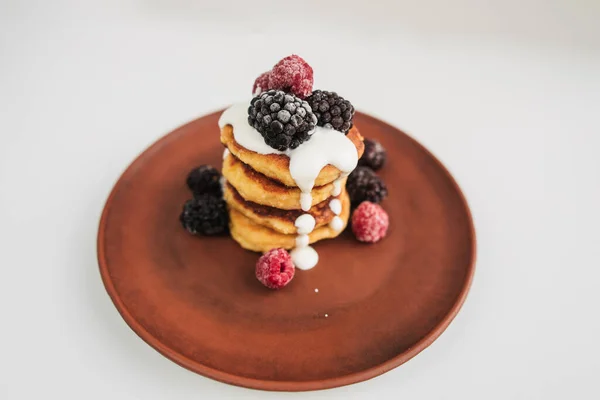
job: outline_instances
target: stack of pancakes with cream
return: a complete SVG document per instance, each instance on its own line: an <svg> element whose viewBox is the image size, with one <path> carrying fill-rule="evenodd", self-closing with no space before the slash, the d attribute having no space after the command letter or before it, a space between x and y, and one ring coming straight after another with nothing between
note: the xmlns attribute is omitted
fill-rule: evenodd
<svg viewBox="0 0 600 400"><path fill-rule="evenodd" d="M286 154L262 154L242 146L236 139L236 124L222 121L220 139L225 148L222 171L225 181L223 185L224 198L229 209L231 236L245 249L262 252L275 248L291 249L300 245L299 241L305 245L337 236L346 228L350 213L350 200L345 188L346 176L350 171L344 172L330 164L324 166L316 176L310 195L303 193L290 172L290 157ZM364 151L363 139L355 126L345 135L356 149L358 159ZM314 226L304 227L298 218L309 213L314 219Z"/></svg>

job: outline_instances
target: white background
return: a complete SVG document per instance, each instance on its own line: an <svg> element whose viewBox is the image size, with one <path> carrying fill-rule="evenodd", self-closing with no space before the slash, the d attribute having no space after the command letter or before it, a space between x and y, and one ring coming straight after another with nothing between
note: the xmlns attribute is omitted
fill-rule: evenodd
<svg viewBox="0 0 600 400"><path fill-rule="evenodd" d="M4 399L210 399L214 398L401 399L596 399L600 397L597 381L600 370L599 278L600 260L600 5L599 1L466 1L303 1L299 2L156 0L90 2L0 0L0 397ZM455 322L432 346L404 366L370 381L334 390L294 394L265 393L225 385L184 370L156 353L127 327L105 293L97 269L95 242L99 215L111 187L128 163L149 144L180 124L248 96L255 77L290 52L300 54L314 66L318 88L337 90L359 108L382 118L411 133L444 161L464 189L475 217L479 244L477 271L471 293Z"/></svg>

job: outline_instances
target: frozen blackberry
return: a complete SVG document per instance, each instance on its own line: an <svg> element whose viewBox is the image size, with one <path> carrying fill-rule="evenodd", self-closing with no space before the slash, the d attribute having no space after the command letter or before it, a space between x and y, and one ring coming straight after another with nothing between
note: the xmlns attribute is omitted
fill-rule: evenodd
<svg viewBox="0 0 600 400"><path fill-rule="evenodd" d="M334 92L315 90L306 100L310 105L318 120L317 125L337 130L346 134L353 125L353 118L355 110L352 104Z"/></svg>
<svg viewBox="0 0 600 400"><path fill-rule="evenodd" d="M380 203L388 194L385 183L376 175L374 171L367 167L359 166L349 175L346 186L353 207L357 206L364 201L369 201L373 203Z"/></svg>
<svg viewBox="0 0 600 400"><path fill-rule="evenodd" d="M186 183L190 190L196 195L200 195L206 193L211 193L220 196L222 195L222 190L220 182L221 174L213 167L209 165L202 165L193 169L188 175Z"/></svg>
<svg viewBox="0 0 600 400"><path fill-rule="evenodd" d="M384 164L386 160L386 152L384 148L378 141L370 139L365 139L364 142L365 147L364 152L362 156L358 161L358 165L365 166L369 167L375 171L381 168Z"/></svg>
<svg viewBox="0 0 600 400"><path fill-rule="evenodd" d="M308 103L292 95L279 90L269 90L253 98L248 109L248 123L259 131L263 137L266 144L275 149L281 151L297 148L300 144L308 140L317 122L317 119Z"/></svg>
<svg viewBox="0 0 600 400"><path fill-rule="evenodd" d="M224 234L228 231L228 215L225 202L221 198L211 194L202 194L196 196L185 203L183 210L180 216L180 220L183 226L189 233L208 236Z"/></svg>

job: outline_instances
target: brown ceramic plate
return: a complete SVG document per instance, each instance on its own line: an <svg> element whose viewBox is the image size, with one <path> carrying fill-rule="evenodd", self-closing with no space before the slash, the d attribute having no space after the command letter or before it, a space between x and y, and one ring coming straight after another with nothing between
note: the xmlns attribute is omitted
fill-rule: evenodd
<svg viewBox="0 0 600 400"><path fill-rule="evenodd" d="M259 255L241 249L231 238L192 237L179 224L178 217L183 204L190 196L185 184L186 174L195 166L207 163L220 167L222 154L217 125L219 113L213 113L183 126L159 140L134 161L116 184L106 204L99 226L98 253L101 274L108 293L127 324L146 342L174 362L197 373L228 383L259 389L297 391L329 388L366 380L401 365L431 344L444 330L458 312L467 294L474 270L475 236L469 209L456 183L447 171L427 150L401 131L374 118L358 113L355 122L364 136L379 139L388 151L388 162L380 172L389 189L389 196L383 204L392 222L387 237L375 245L360 244L347 232L337 239L317 243L321 262L311 271L298 271L293 281L284 290L272 291L262 286L254 277L254 265Z"/></svg>

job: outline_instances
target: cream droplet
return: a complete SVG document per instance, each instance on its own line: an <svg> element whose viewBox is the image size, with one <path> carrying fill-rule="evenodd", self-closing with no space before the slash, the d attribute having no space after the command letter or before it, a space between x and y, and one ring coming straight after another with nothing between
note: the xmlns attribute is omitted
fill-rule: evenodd
<svg viewBox="0 0 600 400"><path fill-rule="evenodd" d="M300 197L300 201L301 209L304 211L309 211L312 205L312 196L310 192L305 193L303 192Z"/></svg>
<svg viewBox="0 0 600 400"><path fill-rule="evenodd" d="M329 225L333 230L337 232L341 230L342 230L344 223L342 219L338 216L335 216L331 221L329 224Z"/></svg>
<svg viewBox="0 0 600 400"><path fill-rule="evenodd" d="M341 177L340 177L333 182L333 187L331 193L332 196L339 196L341 193L342 187L341 183L343 178Z"/></svg>
<svg viewBox="0 0 600 400"><path fill-rule="evenodd" d="M292 260L296 268L303 270L308 270L314 267L318 262L319 257L317 252L310 246L300 248L295 248L291 253Z"/></svg>
<svg viewBox="0 0 600 400"><path fill-rule="evenodd" d="M338 199L332 199L329 204L330 209L332 210L335 215L340 215L340 214L342 210L342 205L340 200Z"/></svg>
<svg viewBox="0 0 600 400"><path fill-rule="evenodd" d="M225 160L230 153L229 149L227 148L225 148L223 154L223 160Z"/></svg>
<svg viewBox="0 0 600 400"><path fill-rule="evenodd" d="M309 236L306 234L302 234L297 236L295 241L297 249L298 248L300 248L305 247L309 245Z"/></svg>
<svg viewBox="0 0 600 400"><path fill-rule="evenodd" d="M297 229L298 234L303 235L307 235L312 232L315 226L315 221L314 217L310 214L304 214L300 216L295 220L295 225Z"/></svg>

